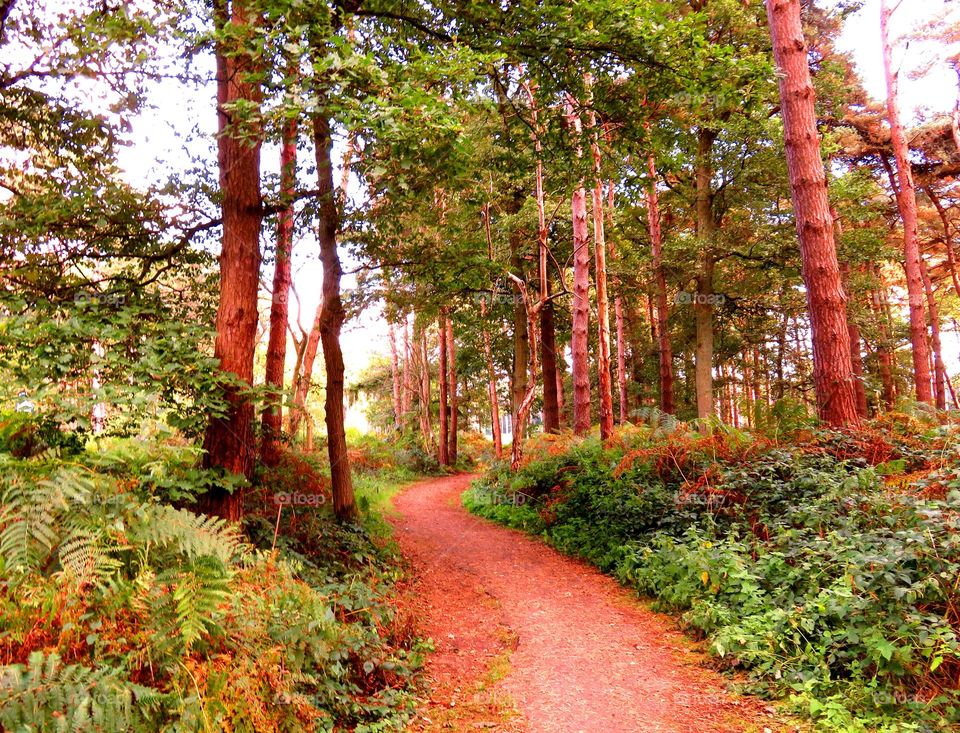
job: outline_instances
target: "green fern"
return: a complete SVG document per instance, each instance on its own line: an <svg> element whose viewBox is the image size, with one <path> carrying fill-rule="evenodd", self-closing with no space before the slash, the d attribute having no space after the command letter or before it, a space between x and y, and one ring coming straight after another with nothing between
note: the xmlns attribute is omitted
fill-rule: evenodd
<svg viewBox="0 0 960 733"><path fill-rule="evenodd" d="M79 665L63 665L59 655L33 652L27 665L12 665L0 668L0 729L12 731L64 731L109 733L136 730L149 730L147 712L158 709L164 704L165 695L152 688L132 684L120 679L110 670L89 668Z"/></svg>
<svg viewBox="0 0 960 733"><path fill-rule="evenodd" d="M649 406L644 406L632 411L631 415L636 421L660 430L665 433L670 433L675 431L679 427L679 422L674 415L664 412L657 407Z"/></svg>
<svg viewBox="0 0 960 733"><path fill-rule="evenodd" d="M58 546L58 553L61 567L65 578L81 587L91 584L102 589L111 584L116 574L122 567L122 563L112 555L109 548L105 546L103 532L89 529L77 529Z"/></svg>
<svg viewBox="0 0 960 733"><path fill-rule="evenodd" d="M219 632L220 628L217 620L221 613L218 607L229 599L229 574L221 562L210 556L203 556L194 561L187 572L181 575L174 590L173 595L179 632L187 650L199 639L206 634Z"/></svg>
<svg viewBox="0 0 960 733"><path fill-rule="evenodd" d="M193 559L207 555L215 557L225 564L231 563L245 549L237 527L220 518L196 514L166 505L149 505L142 514L142 521L131 528L131 534L136 542L148 542L155 545L172 549Z"/></svg>

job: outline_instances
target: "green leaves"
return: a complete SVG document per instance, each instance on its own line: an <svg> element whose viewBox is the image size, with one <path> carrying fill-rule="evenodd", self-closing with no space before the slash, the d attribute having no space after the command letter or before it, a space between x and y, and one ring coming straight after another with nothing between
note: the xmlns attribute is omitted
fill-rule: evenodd
<svg viewBox="0 0 960 733"><path fill-rule="evenodd" d="M649 429L639 435L639 444L606 452L590 439L576 444L568 452L532 462L515 474L494 472L465 497L471 510L510 525L541 533L558 548L585 558L656 601L657 608L673 612L727 664L748 671L760 690L791 695L796 706L817 720L818 730L940 730L957 722L956 692L930 700L927 689L952 683L941 675L960 661L956 580L960 572L960 520L947 501L932 501L891 494L877 476L902 471L924 451L905 439L913 453L878 472L819 453L824 444L842 455L853 455L844 433L823 433L815 446L769 449L732 458L719 454L688 458L695 451L675 433L666 449ZM683 459L682 476L659 464L658 455ZM960 469L952 457L949 468L939 470L930 481L943 481ZM625 451L634 457L629 471L613 472ZM519 490L542 498L521 504L508 500ZM931 439L925 454L943 456L942 444ZM495 504L483 498L505 497Z"/></svg>

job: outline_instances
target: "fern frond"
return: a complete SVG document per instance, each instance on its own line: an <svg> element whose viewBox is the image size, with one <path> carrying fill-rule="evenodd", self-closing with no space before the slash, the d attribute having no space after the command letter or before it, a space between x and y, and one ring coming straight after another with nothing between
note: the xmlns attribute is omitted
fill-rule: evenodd
<svg viewBox="0 0 960 733"><path fill-rule="evenodd" d="M243 544L238 528L220 518L201 515L166 505L150 505L144 514L142 523L130 530L138 540L170 548L193 559L207 555L215 557L225 564L231 563L242 550Z"/></svg>
<svg viewBox="0 0 960 733"><path fill-rule="evenodd" d="M112 670L91 668L80 665L63 665L59 655L33 652L27 665L12 665L0 668L0 729L7 730L101 732L111 733L146 729L143 710L150 708L157 710L166 697L157 690L129 683L116 677Z"/></svg>

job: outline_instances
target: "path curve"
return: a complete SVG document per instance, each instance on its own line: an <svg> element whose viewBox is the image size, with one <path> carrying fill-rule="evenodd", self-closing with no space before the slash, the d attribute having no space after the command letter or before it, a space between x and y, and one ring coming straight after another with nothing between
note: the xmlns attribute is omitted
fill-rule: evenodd
<svg viewBox="0 0 960 733"><path fill-rule="evenodd" d="M427 664L427 676L433 693L415 728L489 729L549 733L732 733L781 730L759 702L739 700L727 692L723 677L703 666L703 657L692 650L669 618L651 612L616 582L586 564L564 556L533 538L468 514L459 498L474 476L460 475L414 483L393 500L398 514L391 519L401 551L413 563L421 632L434 639L435 649ZM470 716L471 722L437 724L438 711L477 703L477 689L485 689L485 702L500 710L514 705L519 716L490 721L490 705ZM503 679L484 686L484 676L505 651L510 655Z"/></svg>

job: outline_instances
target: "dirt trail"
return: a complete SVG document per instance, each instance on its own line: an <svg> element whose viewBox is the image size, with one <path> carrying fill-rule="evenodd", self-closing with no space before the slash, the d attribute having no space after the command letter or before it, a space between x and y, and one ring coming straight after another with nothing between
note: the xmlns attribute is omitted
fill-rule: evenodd
<svg viewBox="0 0 960 733"><path fill-rule="evenodd" d="M458 499L473 477L463 475L416 483L393 500L398 513L393 519L398 544L417 570L414 592L421 632L435 640L427 671L432 693L412 728L419 730L471 730L528 731L532 733L731 733L747 731L781 730L760 704L737 699L727 692L722 677L703 666L703 657L692 651L668 618L652 613L614 581L581 562L563 556L534 539L470 515Z"/></svg>

